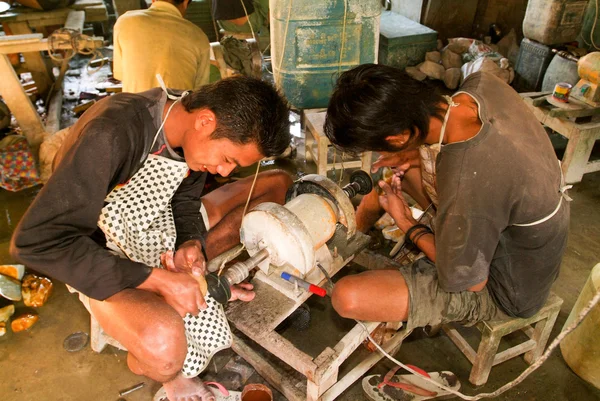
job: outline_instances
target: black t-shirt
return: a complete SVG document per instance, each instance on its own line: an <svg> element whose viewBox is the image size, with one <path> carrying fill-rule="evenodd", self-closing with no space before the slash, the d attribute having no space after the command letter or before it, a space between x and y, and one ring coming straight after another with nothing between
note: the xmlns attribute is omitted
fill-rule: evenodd
<svg viewBox="0 0 600 401"><path fill-rule="evenodd" d="M546 132L515 91L496 77L485 73L476 73L467 78L459 91L467 93L477 101L482 125L481 131L471 140L444 145L436 162L437 188L440 202L436 219L436 263L441 288L450 292L462 291L487 279L487 286L496 303L510 316L528 317L536 313L546 301L551 286L558 274L567 239L569 216L569 204L563 200L559 212L544 223L528 227L521 227L514 225L535 222L549 215L556 209L561 197L559 190L561 179L559 164Z"/></svg>
<svg viewBox="0 0 600 401"><path fill-rule="evenodd" d="M212 15L215 20L230 20L240 18L246 15L246 11L248 16L254 12L254 6L252 0L213 0L212 5ZM241 1L243 1L246 9L245 12Z"/></svg>

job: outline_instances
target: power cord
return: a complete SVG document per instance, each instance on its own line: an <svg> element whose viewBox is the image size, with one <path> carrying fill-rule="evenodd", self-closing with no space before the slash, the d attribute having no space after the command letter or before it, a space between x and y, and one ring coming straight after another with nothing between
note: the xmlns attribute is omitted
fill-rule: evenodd
<svg viewBox="0 0 600 401"><path fill-rule="evenodd" d="M424 376L410 367L397 360L388 353L372 338L365 324L361 321L355 320L365 331L369 340L384 356L396 364L414 375L427 382L456 396L468 401L474 401L486 398L493 398L500 395L519 384L546 361L554 350L566 336L579 326L580 324L589 313L600 301L600 290L595 295L581 311L573 323L568 327L560 332L548 347L541 357L520 374L517 378L507 383L493 392L489 393L481 393L473 396L469 396L448 387L427 377ZM324 273L332 289L334 284L329 275L325 272L323 267L318 264L317 265Z"/></svg>

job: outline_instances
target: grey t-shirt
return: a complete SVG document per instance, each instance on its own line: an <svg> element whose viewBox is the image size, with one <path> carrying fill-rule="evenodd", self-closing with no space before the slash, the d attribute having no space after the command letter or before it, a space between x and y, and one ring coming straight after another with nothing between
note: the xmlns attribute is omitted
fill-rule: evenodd
<svg viewBox="0 0 600 401"><path fill-rule="evenodd" d="M554 212L559 203L561 176L558 162L546 132L515 91L496 77L485 73L477 73L468 77L460 89L478 101L482 127L479 133L470 140L443 146L436 165L438 194L440 200L436 220L436 261L440 286L449 292L463 291L488 278L487 286L496 303L510 316L528 317L536 313L545 303L551 286L558 274L567 238L569 218L569 206L565 200L556 215L544 223L528 227L514 226L539 220Z"/></svg>

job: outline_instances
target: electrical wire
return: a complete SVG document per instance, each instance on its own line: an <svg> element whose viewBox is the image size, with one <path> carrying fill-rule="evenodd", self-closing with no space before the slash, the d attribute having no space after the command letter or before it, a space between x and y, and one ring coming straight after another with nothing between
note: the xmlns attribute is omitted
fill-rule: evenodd
<svg viewBox="0 0 600 401"><path fill-rule="evenodd" d="M292 8L293 0L289 0L288 14L287 15L285 27L284 31L283 42L281 49L281 54L277 71L277 77L276 82L280 81L281 77L281 69L285 53L289 24L291 17L291 12Z"/></svg>
<svg viewBox="0 0 600 401"><path fill-rule="evenodd" d="M507 383L493 392L489 393L481 393L474 396L469 396L452 389L420 374L408 366L395 359L384 350L371 336L363 322L356 320L363 328L367 333L367 337L375 346L386 357L396 364L413 374L433 385L465 400L470 401L474 401L486 398L491 398L496 397L519 384L546 361L552 352L568 334L578 327L583 320L589 313L600 301L600 292L599 290L582 311L578 315L576 320L568 327L559 333L557 337L552 342L544 353L537 361L532 364L515 379Z"/></svg>
<svg viewBox="0 0 600 401"><path fill-rule="evenodd" d="M243 211L242 218L246 215L247 209L251 199L259 171L262 160L260 160L259 162L258 160L256 171L254 177L248 196L245 206Z"/></svg>
<svg viewBox="0 0 600 401"><path fill-rule="evenodd" d="M371 336L365 324L361 321L355 320L365 331L369 340L385 357L414 375L437 387L463 399L469 401L474 401L486 398L493 398L500 395L519 384L542 365L549 357L554 350L566 336L576 329L590 312L600 301L600 291L597 291L595 295L580 312L575 320L565 329L560 332L551 343L541 357L532 364L515 379L507 383L491 393L480 393L473 396L469 396L459 392L429 378L424 376L418 372L394 358L381 347ZM316 265L324 274L332 290L333 290L334 284L331 278L320 264Z"/></svg>

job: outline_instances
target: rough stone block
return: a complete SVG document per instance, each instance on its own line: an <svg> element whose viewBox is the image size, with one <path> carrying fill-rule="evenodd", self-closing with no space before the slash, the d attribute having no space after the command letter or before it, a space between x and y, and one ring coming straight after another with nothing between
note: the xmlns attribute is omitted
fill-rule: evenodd
<svg viewBox="0 0 600 401"><path fill-rule="evenodd" d="M453 90L457 88L459 84L461 76L461 72L460 68L450 68L445 71L444 81L444 85L445 83L446 87Z"/></svg>
<svg viewBox="0 0 600 401"><path fill-rule="evenodd" d="M441 53L437 51L432 51L434 52L428 52L426 53L425 60L431 61L437 63L439 63L441 60Z"/></svg>
<svg viewBox="0 0 600 401"><path fill-rule="evenodd" d="M405 71L410 76L415 79L419 81L424 81L427 77L427 75L419 70L418 68L414 67L407 67Z"/></svg>
<svg viewBox="0 0 600 401"><path fill-rule="evenodd" d="M454 68L460 68L462 65L462 59L461 55L454 52L448 49L447 49L443 51L441 55L442 59L442 65L443 65L445 69Z"/></svg>
<svg viewBox="0 0 600 401"><path fill-rule="evenodd" d="M440 80L444 78L445 70L443 66L439 64L435 63L431 61L425 61L420 67L420 71L429 77L433 79L440 79Z"/></svg>

